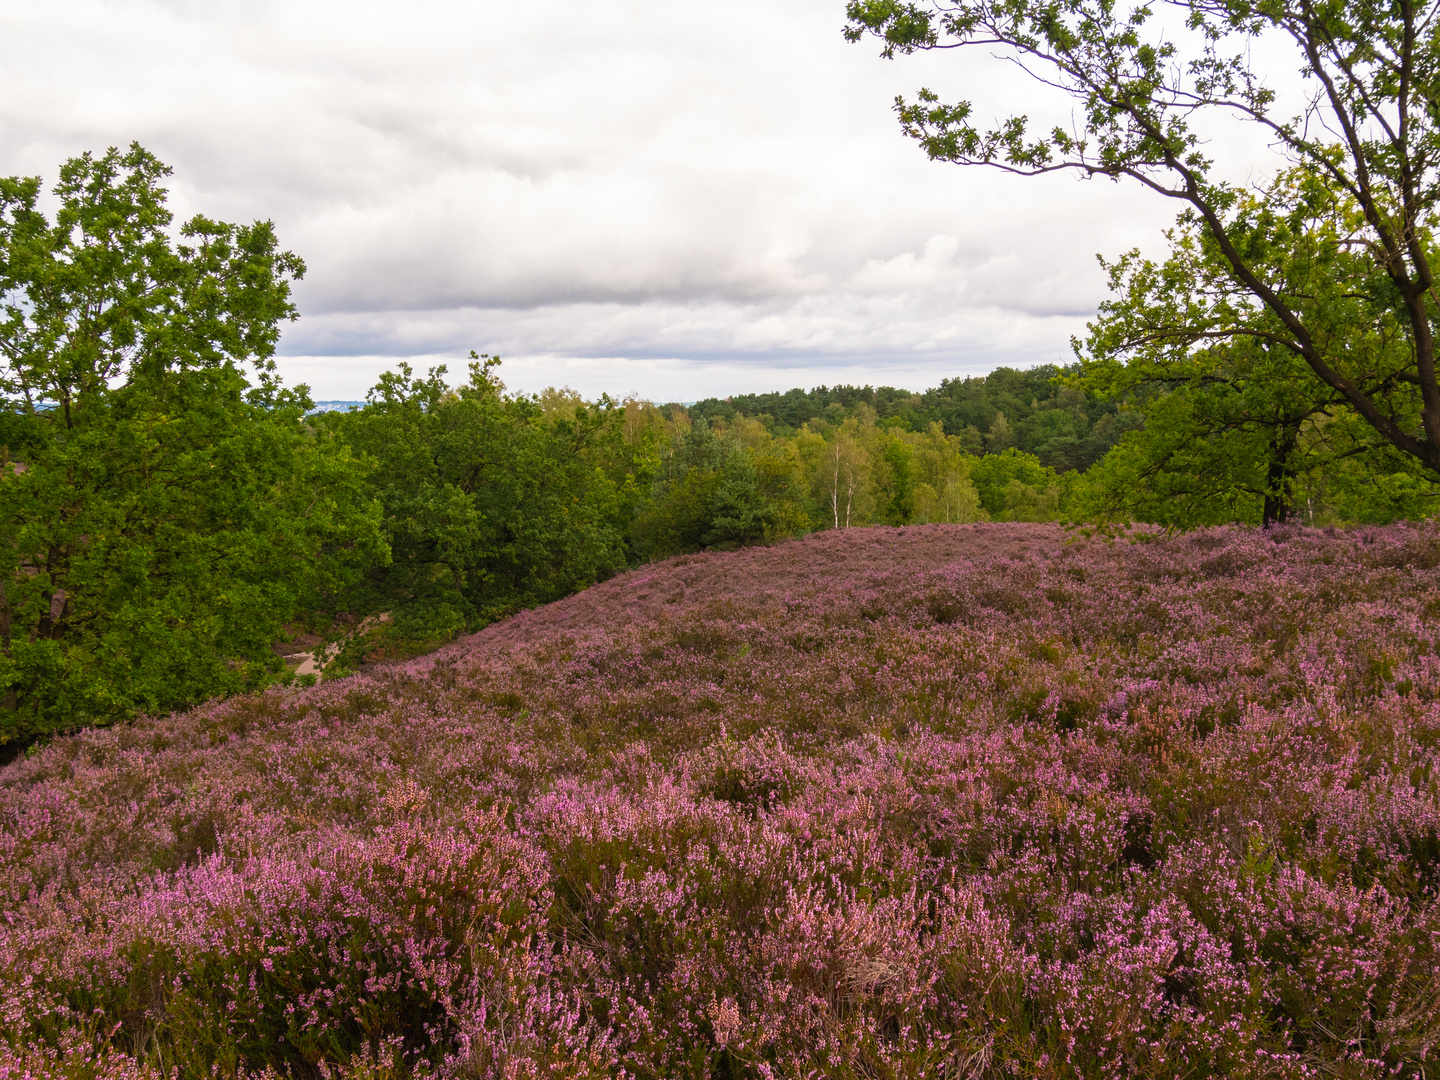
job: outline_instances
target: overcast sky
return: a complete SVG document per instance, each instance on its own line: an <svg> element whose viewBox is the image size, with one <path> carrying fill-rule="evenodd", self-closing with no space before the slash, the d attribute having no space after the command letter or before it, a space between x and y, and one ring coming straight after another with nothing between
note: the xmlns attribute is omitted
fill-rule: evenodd
<svg viewBox="0 0 1440 1080"><path fill-rule="evenodd" d="M317 398L361 398L378 373L406 358L420 368L477 350L503 356L502 376L513 390L557 385L670 400L840 382L929 387L946 377L1069 359L1069 343L1105 294L1095 255L1157 245L1176 209L1129 186L1067 178L1026 179L932 163L898 131L891 100L922 85L976 101L982 116L1021 107L1046 116L1033 88L1002 62L950 53L885 62L874 45L843 42L844 0L555 0L379 3L302 0L0 1L0 173L54 175L64 157L137 139L173 167L172 202L180 217L198 211L233 221L267 217L310 268L296 295L302 318L283 335L281 369L289 382L308 382Z"/></svg>

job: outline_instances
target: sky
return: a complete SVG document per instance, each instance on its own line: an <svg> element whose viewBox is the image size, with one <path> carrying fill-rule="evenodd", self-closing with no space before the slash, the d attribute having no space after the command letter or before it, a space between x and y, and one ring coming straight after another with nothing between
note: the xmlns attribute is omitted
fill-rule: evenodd
<svg viewBox="0 0 1440 1080"><path fill-rule="evenodd" d="M844 0L555 0L379 3L308 0L0 0L0 174L54 176L67 156L137 140L174 168L170 199L179 219L196 212L227 220L273 219L282 243L308 263L294 294L301 318L284 331L277 362L287 383L307 383L316 399L356 399L399 361L460 371L470 349L503 357L500 375L512 390L532 392L551 385L669 402L842 382L926 389L944 378L1071 360L1070 344L1107 293L1097 258L1137 247L1158 254L1177 208L1130 185L1065 176L1026 178L932 162L900 132L891 103L922 86L975 102L980 117L1024 109L1038 120L1069 123L1068 104L1045 96L1009 63L969 50L884 61L875 42L844 42Z"/></svg>

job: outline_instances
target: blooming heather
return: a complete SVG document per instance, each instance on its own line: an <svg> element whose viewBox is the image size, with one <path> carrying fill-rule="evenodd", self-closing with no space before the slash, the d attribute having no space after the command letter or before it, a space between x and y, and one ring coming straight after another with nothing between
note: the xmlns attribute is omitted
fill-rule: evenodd
<svg viewBox="0 0 1440 1080"><path fill-rule="evenodd" d="M1426 525L1338 531L1220 529L1106 542L1040 524L842 530L762 549L674 558L501 623L425 659L300 691L273 692L59 740L0 773L0 1077L853 1077L1433 1077L1440 1068L1440 529Z"/></svg>

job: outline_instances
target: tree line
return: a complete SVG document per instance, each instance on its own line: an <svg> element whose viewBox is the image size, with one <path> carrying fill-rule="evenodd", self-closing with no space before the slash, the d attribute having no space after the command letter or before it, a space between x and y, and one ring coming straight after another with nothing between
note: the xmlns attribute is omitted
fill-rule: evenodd
<svg viewBox="0 0 1440 1080"><path fill-rule="evenodd" d="M796 388L784 393L752 394L698 401L687 410L693 419L732 419L737 416L758 417L772 434L792 436L807 423L847 416L857 405L872 409L878 422L916 432L938 423L946 435L958 437L960 449L969 454L997 453L1012 447L1038 458L1041 463L1060 472L1085 470L1106 454L1124 432L1139 426L1138 418L1121 410L1118 399L1089 393L1062 378L1078 369L1074 366L1041 365L1024 371L1001 367L985 376L942 380L939 386L920 393L889 387L822 386L808 391Z"/></svg>
<svg viewBox="0 0 1440 1080"><path fill-rule="evenodd" d="M273 356L304 261L281 247L270 222L239 226L196 216L176 227L166 206L165 166L139 146L71 159L61 169L53 215L41 211L39 178L0 178L0 729L0 755L54 733L292 680L275 644L304 631L334 644L329 673L425 651L522 608L556 599L643 561L701 549L728 550L829 528L990 521L1152 521L1179 528L1217 522L1377 522L1431 514L1438 476L1307 373L1301 358L1250 335L1181 350L1146 329L1223 287L1226 263L1195 220L1179 223L1168 262L1125 256L1110 268L1116 297L1101 309L1073 364L946 381L926 392L841 386L675 404L507 391L496 358L474 354L458 380L442 366L420 376L404 363L381 377L361 409L316 413L305 388L283 386ZM1358 302L1323 292L1334 268L1308 250L1318 225L1285 257L1358 348L1397 348ZM1302 199L1305 185L1292 176L1250 209L1257 217ZM1323 199L1305 213L1335 214Z"/></svg>

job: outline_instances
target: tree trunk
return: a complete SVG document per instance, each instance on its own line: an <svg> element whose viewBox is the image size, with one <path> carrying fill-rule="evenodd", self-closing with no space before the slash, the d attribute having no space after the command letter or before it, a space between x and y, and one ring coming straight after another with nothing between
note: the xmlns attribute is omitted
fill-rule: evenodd
<svg viewBox="0 0 1440 1080"><path fill-rule="evenodd" d="M0 644L7 659L12 655L12 620L5 579L0 578ZM18 710L18 698L14 686L8 688L0 702L0 711L14 712Z"/></svg>
<svg viewBox="0 0 1440 1080"><path fill-rule="evenodd" d="M1270 458L1267 470L1262 516L1262 528L1267 529L1276 524L1283 525L1287 523L1290 511L1292 478L1288 469L1289 461L1298 439L1298 430L1286 428L1270 442Z"/></svg>

